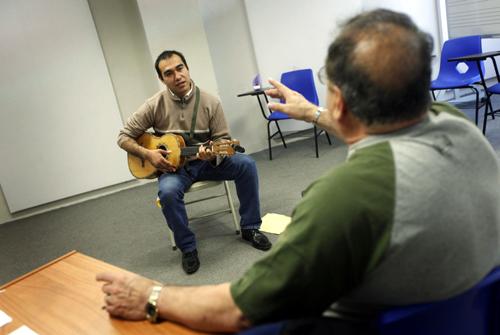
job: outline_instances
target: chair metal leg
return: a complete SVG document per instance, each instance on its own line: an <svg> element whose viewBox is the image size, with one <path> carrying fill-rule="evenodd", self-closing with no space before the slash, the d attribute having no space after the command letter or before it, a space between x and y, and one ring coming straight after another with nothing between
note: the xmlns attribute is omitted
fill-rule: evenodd
<svg viewBox="0 0 500 335"><path fill-rule="evenodd" d="M172 247L172 250L176 250L177 248L174 237L172 230L169 227L168 229L170 238Z"/></svg>
<svg viewBox="0 0 500 335"><path fill-rule="evenodd" d="M318 137L317 133L317 129L315 125L313 128L314 134L315 146L316 158L319 158L318 146L318 142L317 137Z"/></svg>
<svg viewBox="0 0 500 335"><path fill-rule="evenodd" d="M169 232L170 242L171 240L172 250L174 250L174 252L177 248L174 237L173 232L167 224L167 228ZM162 207L159 198L157 197L155 201L156 206L161 209Z"/></svg>
<svg viewBox="0 0 500 335"><path fill-rule="evenodd" d="M230 209L233 221L235 228L236 236L240 233L241 228L236 216L235 211L232 195L230 191L229 185L228 181L224 180L224 186L228 203L228 205Z"/></svg>
<svg viewBox="0 0 500 335"><path fill-rule="evenodd" d="M434 90L431 90L431 93L434 101L436 101L436 97L435 96Z"/></svg>
<svg viewBox="0 0 500 335"><path fill-rule="evenodd" d="M271 140L270 129L270 125L271 121L268 121L267 127L268 141L268 147L269 155L269 159L272 160L272 155Z"/></svg>
<svg viewBox="0 0 500 335"><path fill-rule="evenodd" d="M331 144L332 146L332 144L331 140L327 131L323 130L326 136L330 146Z"/></svg>
<svg viewBox="0 0 500 335"><path fill-rule="evenodd" d="M475 124L478 125L478 121L479 105L479 92L475 87L471 87L471 88L474 92L476 96L475 113Z"/></svg>
<svg viewBox="0 0 500 335"><path fill-rule="evenodd" d="M482 130L484 136L486 131L486 126L488 114L488 107L493 113L493 108L491 102L490 97L487 92L486 95L486 100L487 98L486 105L484 115L483 124L483 128Z"/></svg>
<svg viewBox="0 0 500 335"><path fill-rule="evenodd" d="M189 220L201 219L202 218L221 213L231 212L233 222L235 229L236 234L239 234L241 230L239 223L237 219L234 205L233 200L228 181L223 181L213 182L204 182L198 182L193 185L194 191L214 186L220 186L220 183L223 182L225 192L191 201L185 203L187 207L187 205L199 202L217 198L224 197L225 195L228 205L229 206L225 209L215 211L202 215L193 217L189 217ZM173 232L167 224L168 231L172 247L172 250L176 250L177 248ZM157 207L161 209L161 204L158 197L157 197L155 202ZM207 184L208 183L212 183L213 185ZM190 190L186 191L189 192Z"/></svg>
<svg viewBox="0 0 500 335"><path fill-rule="evenodd" d="M287 148L284 138L278 123L279 122L275 121L277 128L277 129L279 133L283 144L285 148Z"/></svg>

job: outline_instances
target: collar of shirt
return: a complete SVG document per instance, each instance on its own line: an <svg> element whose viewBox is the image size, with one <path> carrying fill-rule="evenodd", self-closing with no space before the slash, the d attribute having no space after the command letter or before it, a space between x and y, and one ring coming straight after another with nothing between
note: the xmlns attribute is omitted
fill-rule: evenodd
<svg viewBox="0 0 500 335"><path fill-rule="evenodd" d="M193 81L191 79L191 87L187 94L183 97L179 97L173 92L168 88L167 89L170 94L170 97L173 99L171 100L177 101L184 105L188 103L187 102L193 95L195 85Z"/></svg>
<svg viewBox="0 0 500 335"><path fill-rule="evenodd" d="M418 134L419 130L424 129L431 121L432 114L428 111L427 114L417 123L410 126L398 129L388 133L378 134L373 134L365 137L359 141L349 146L348 148L347 161L356 151L356 150L360 149L383 142L398 138L409 137L414 137Z"/></svg>

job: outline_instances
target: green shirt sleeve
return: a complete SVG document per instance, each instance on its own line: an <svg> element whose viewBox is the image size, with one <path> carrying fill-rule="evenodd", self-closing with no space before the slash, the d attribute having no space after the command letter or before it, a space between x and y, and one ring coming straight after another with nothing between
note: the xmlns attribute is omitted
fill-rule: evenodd
<svg viewBox="0 0 500 335"><path fill-rule="evenodd" d="M446 102L440 102L436 101L432 103L431 108L431 112L437 115L441 113L446 113L459 117L469 120L465 114L454 106Z"/></svg>
<svg viewBox="0 0 500 335"><path fill-rule="evenodd" d="M292 216L292 221L268 255L253 265L242 278L232 283L231 292L233 298L246 317L255 324L289 318L319 315L335 301L355 287L363 277L381 258L388 245L393 216L394 200L394 167L390 145L386 142L360 150L350 157L349 161L331 171L312 184L307 190L303 199L295 209Z"/></svg>

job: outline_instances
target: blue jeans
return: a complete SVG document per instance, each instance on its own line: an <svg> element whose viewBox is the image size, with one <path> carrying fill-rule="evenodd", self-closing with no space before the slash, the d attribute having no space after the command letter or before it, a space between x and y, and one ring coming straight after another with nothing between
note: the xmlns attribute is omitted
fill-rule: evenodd
<svg viewBox="0 0 500 335"><path fill-rule="evenodd" d="M196 250L196 242L194 233L188 228L188 219L184 201L184 194L194 182L205 180L234 180L240 204L239 212L241 219L240 224L242 229L259 229L261 222L257 168L254 160L247 155L236 153L235 155L227 157L215 168L209 161L195 160L190 162L175 173L164 173L158 178L159 188L158 194L165 218L169 227L173 232L176 244L183 253Z"/></svg>

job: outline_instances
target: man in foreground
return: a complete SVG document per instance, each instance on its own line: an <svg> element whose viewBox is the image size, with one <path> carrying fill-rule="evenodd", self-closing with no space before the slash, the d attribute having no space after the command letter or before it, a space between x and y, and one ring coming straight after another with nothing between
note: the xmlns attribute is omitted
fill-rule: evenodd
<svg viewBox="0 0 500 335"><path fill-rule="evenodd" d="M136 320L161 318L181 323L193 328L208 331L237 331L253 325L281 320L333 315L328 329L331 333L346 334L368 328L369 321L382 306L401 305L444 299L461 293L474 285L499 263L500 201L500 171L497 157L479 130L457 110L446 104L430 104L429 93L432 42L407 16L385 10L377 10L356 16L347 22L329 49L324 72L320 76L328 88L326 111L310 104L299 94L272 80L268 95L285 99L285 104L273 103L270 108L284 112L297 119L313 122L344 140L349 146L349 155L345 163L328 171L307 189L302 200L294 210L291 223L268 255L253 265L242 278L232 283L194 287L163 286L144 278L108 273L99 274L96 279L104 282L106 308L111 315ZM354 319L367 322L350 323Z"/></svg>

